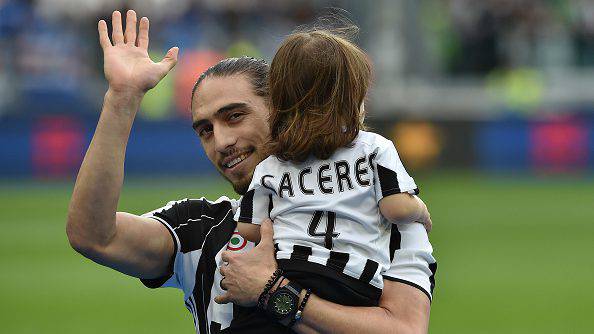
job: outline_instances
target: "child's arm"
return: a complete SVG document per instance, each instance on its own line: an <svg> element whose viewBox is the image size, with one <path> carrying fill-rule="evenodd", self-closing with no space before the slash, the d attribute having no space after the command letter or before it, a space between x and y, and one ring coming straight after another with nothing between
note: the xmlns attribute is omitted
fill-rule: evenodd
<svg viewBox="0 0 594 334"><path fill-rule="evenodd" d="M260 241L260 225L255 224L238 222L237 225L237 229L240 235L244 238L250 241L257 243Z"/></svg>
<svg viewBox="0 0 594 334"><path fill-rule="evenodd" d="M431 218L426 205L418 196L405 193L396 194L387 196L380 200L379 205L380 211L385 218L394 223L418 222L423 224L428 232L430 231L432 226Z"/></svg>
<svg viewBox="0 0 594 334"><path fill-rule="evenodd" d="M260 225L264 219L269 218L269 211L271 198L270 187L261 184L262 180L260 177L265 160L256 166L249 188L242 198L240 208L234 213L234 218L237 222L237 230L242 237L248 240L256 243L260 241Z"/></svg>

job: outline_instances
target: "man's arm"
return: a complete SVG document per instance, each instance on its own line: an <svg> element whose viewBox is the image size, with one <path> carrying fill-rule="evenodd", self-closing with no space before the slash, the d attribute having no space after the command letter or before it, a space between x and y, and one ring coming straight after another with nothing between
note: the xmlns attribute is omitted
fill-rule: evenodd
<svg viewBox="0 0 594 334"><path fill-rule="evenodd" d="M303 318L294 329L297 333L427 333L430 313L430 302L426 295L418 289L402 283L384 280L384 287L378 307L355 307L345 306L326 301L314 295L310 297L303 312Z"/></svg>
<svg viewBox="0 0 594 334"><path fill-rule="evenodd" d="M378 307L355 307L345 306L326 301L314 295L310 297L303 312L303 318L293 329L299 333L426 333L428 329L430 306L429 298L421 290L399 282L384 280L384 287ZM256 304L259 295L262 291L264 286L277 267L274 252L272 224L268 219L261 225L261 242L250 252L239 254L228 252L223 252L223 260L228 262L227 266L221 267L220 271L225 277L221 285L227 290L227 294L215 298L216 303L224 303L231 302L244 306L252 306Z"/></svg>
<svg viewBox="0 0 594 334"><path fill-rule="evenodd" d="M113 268L126 274L146 278L158 277L165 274L174 251L173 241L165 226L154 220L126 213L116 212L123 179L125 152L133 121L145 93L159 82L177 62L177 48L170 49L164 59L158 63L152 62L148 55L148 39L149 21L144 17L140 20L138 39L136 32L137 17L135 11L128 11L127 16L125 33L123 32L121 14L117 11L112 14L113 33L111 41L108 35L107 24L102 20L98 23L99 36L104 55L104 71L109 84L100 118L94 135L86 154L78 175L69 207L66 230L71 246L85 256L100 264Z"/></svg>

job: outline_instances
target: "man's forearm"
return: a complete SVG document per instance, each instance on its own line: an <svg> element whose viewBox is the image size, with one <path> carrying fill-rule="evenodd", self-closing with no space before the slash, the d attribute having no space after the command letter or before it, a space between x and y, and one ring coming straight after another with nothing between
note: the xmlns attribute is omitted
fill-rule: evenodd
<svg viewBox="0 0 594 334"><path fill-rule="evenodd" d="M392 316L388 310L380 307L353 307L345 306L329 302L316 296L312 296L307 304L307 308L304 312L302 321L294 328L298 333L400 333L405 332L397 329L398 323L389 320Z"/></svg>
<svg viewBox="0 0 594 334"><path fill-rule="evenodd" d="M83 251L93 245L101 245L107 243L115 234L116 211L123 179L125 151L134 118L142 97L140 94L125 94L109 91L105 94L103 109L94 135L86 154L78 175L69 207L67 229L68 236L72 245L79 251Z"/></svg>
<svg viewBox="0 0 594 334"><path fill-rule="evenodd" d="M429 301L425 295L417 289L401 283L386 281L386 285L378 307L353 307L336 304L312 295L304 310L302 319L293 329L299 333L427 333L430 308Z"/></svg>

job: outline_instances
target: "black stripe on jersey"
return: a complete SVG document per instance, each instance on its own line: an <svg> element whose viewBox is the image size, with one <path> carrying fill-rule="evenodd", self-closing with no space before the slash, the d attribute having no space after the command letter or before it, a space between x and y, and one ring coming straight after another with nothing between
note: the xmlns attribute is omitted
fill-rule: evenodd
<svg viewBox="0 0 594 334"><path fill-rule="evenodd" d="M373 300L377 301L381 295L382 290L372 285L368 282L364 282L358 278L353 277L343 272L338 272L332 269L325 264L321 264L313 262L303 261L297 261L290 259L277 259L278 266L286 273L310 273L326 277L353 290L362 295ZM317 287L312 285L309 287L313 289ZM371 276L372 278L374 273L373 272Z"/></svg>
<svg viewBox="0 0 594 334"><path fill-rule="evenodd" d="M433 294L433 292L435 285L435 276L437 269L437 262L429 264L429 268L432 274L429 278L431 294Z"/></svg>
<svg viewBox="0 0 594 334"><path fill-rule="evenodd" d="M329 257L326 265L330 268L339 272L343 272L344 269L349 259L349 253L344 253L340 252L330 251L330 255Z"/></svg>
<svg viewBox="0 0 594 334"><path fill-rule="evenodd" d="M380 265L376 262L369 259L367 259L364 269L359 279L360 280L364 282L369 283L373 278L379 266Z"/></svg>
<svg viewBox="0 0 594 334"><path fill-rule="evenodd" d="M249 191L242 197L241 204L239 220L241 222L248 223L252 223L253 215L253 208L254 204L253 202L255 190L253 189Z"/></svg>
<svg viewBox="0 0 594 334"><path fill-rule="evenodd" d="M153 214L156 217L162 219L170 225L177 235L181 245L180 250L183 254L191 251L200 249L210 228L214 222L212 219L205 219L202 217L205 201L201 200L188 199L183 201L178 202L174 205ZM216 216L216 212L209 212L208 216L212 217Z"/></svg>
<svg viewBox="0 0 594 334"><path fill-rule="evenodd" d="M312 249L313 248L299 245L294 245L293 247L293 251L290 258L292 260L298 260L307 261L310 255L311 256L312 254Z"/></svg>
<svg viewBox="0 0 594 334"><path fill-rule="evenodd" d="M221 331L221 324L213 321L210 324L210 334L219 334Z"/></svg>
<svg viewBox="0 0 594 334"><path fill-rule="evenodd" d="M235 229L236 225L233 219L233 215L231 205L227 202L212 204L204 202L205 211L214 214L216 224L212 225L205 237L205 241L202 248L202 253L196 269L196 277L193 295L199 311L197 312L199 333L207 333L208 320L207 313L208 307L211 300L211 293L214 282L214 274L217 269L216 254L226 246Z"/></svg>
<svg viewBox="0 0 594 334"><path fill-rule="evenodd" d="M269 194L268 212L268 214L269 218L271 213L271 212L273 209L273 199L272 194Z"/></svg>
<svg viewBox="0 0 594 334"><path fill-rule="evenodd" d="M398 177L396 172L381 165L377 163L377 171L382 193L382 198L393 194L401 193L399 185Z"/></svg>
<svg viewBox="0 0 594 334"><path fill-rule="evenodd" d="M201 255L196 254L197 261L195 265L195 282L192 293L186 304L194 319L195 327L198 333L207 333L210 328L216 329L217 325L208 323L207 310L212 299L211 293L214 282L215 273L217 269L216 254L225 248L236 228L236 223L233 218L232 206L230 201L210 202L204 199L192 200L185 199L166 206L151 213L155 219L161 220L169 226L174 234L174 240L180 242L179 252L186 253L202 249Z"/></svg>
<svg viewBox="0 0 594 334"><path fill-rule="evenodd" d="M398 229L396 224L392 224L391 229L390 241L389 248L390 261L392 262L395 255L395 251L401 248L401 235Z"/></svg>

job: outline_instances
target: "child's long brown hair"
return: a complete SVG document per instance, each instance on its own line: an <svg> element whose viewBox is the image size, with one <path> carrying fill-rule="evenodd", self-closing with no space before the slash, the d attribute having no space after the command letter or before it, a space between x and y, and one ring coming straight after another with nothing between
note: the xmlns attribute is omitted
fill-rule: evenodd
<svg viewBox="0 0 594 334"><path fill-rule="evenodd" d="M353 141L363 127L363 114L362 105L370 84L372 72L370 61L365 53L347 38L327 30L314 29L307 31L293 33L286 38L277 51L271 63L269 81L271 109L270 121L271 131L271 140L268 147L268 152L283 160L295 162L304 162L311 154L319 159L328 159L338 148L346 146Z"/></svg>

